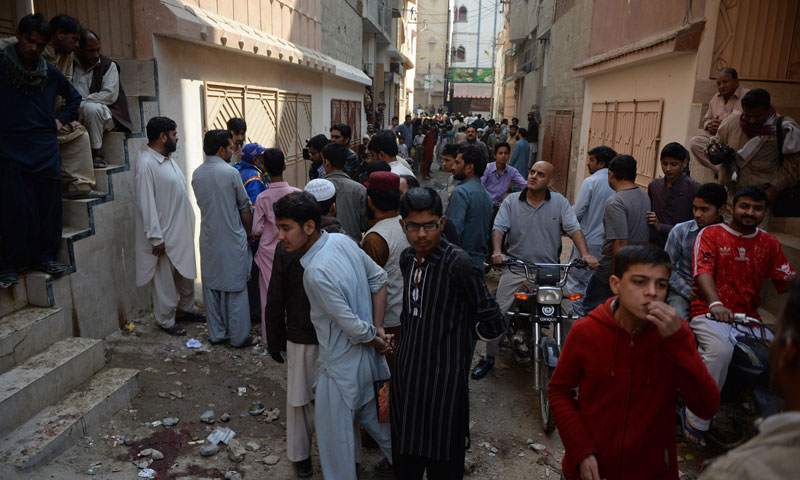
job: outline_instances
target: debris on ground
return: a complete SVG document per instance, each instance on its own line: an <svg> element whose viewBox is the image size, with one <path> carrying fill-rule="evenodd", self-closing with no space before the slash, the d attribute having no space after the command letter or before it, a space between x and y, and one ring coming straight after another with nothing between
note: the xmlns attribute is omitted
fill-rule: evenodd
<svg viewBox="0 0 800 480"><path fill-rule="evenodd" d="M212 445L206 445L200 448L199 452L201 456L208 457L215 455L219 452L220 449L218 445L214 444L210 444Z"/></svg>
<svg viewBox="0 0 800 480"><path fill-rule="evenodd" d="M280 411L281 410L276 407L272 407L274 408L267 409L264 413L264 414L267 418L265 420L266 423L271 423L276 420L280 417Z"/></svg>
<svg viewBox="0 0 800 480"><path fill-rule="evenodd" d="M154 478L156 474L155 470L148 468L141 470L138 475L138 477L143 478Z"/></svg>
<svg viewBox="0 0 800 480"><path fill-rule="evenodd" d="M245 448L250 451L256 451L260 449L260 445L257 443L251 441L251 442L246 443Z"/></svg>
<svg viewBox="0 0 800 480"><path fill-rule="evenodd" d="M179 419L176 417L167 417L162 420L164 426L173 426L179 423Z"/></svg>
<svg viewBox="0 0 800 480"><path fill-rule="evenodd" d="M264 463L269 466L270 466L274 465L278 463L280 459L280 457L276 455L269 455L263 459L263 463Z"/></svg>
<svg viewBox="0 0 800 480"><path fill-rule="evenodd" d="M226 423L230 421L231 419L231 415L228 413L226 412L222 414L219 420Z"/></svg>
<svg viewBox="0 0 800 480"><path fill-rule="evenodd" d="M205 423L210 424L214 424L215 422L214 411L212 410L208 410L201 415L200 420Z"/></svg>
<svg viewBox="0 0 800 480"><path fill-rule="evenodd" d="M234 462L241 462L244 460L246 453L245 449L238 440L234 439L230 439L228 443L228 455L230 460Z"/></svg>
<svg viewBox="0 0 800 480"><path fill-rule="evenodd" d="M139 456L144 457L150 457L154 460L160 460L164 458L164 454L156 449L148 448L139 452Z"/></svg>
<svg viewBox="0 0 800 480"><path fill-rule="evenodd" d="M221 442L227 445L231 439L236 435L232 429L225 427L218 427L205 439L213 445L216 445Z"/></svg>

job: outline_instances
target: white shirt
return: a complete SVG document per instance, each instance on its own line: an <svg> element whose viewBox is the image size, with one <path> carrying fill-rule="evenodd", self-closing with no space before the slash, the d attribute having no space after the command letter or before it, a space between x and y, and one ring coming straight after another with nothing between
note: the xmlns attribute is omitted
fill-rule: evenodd
<svg viewBox="0 0 800 480"><path fill-rule="evenodd" d="M102 81L102 87L100 91L93 93L89 93L90 88L93 76L94 69L100 67L100 61L85 71L78 60L74 61L72 84L81 95L84 102L100 103L106 105L111 105L117 100L119 92L119 72L115 63L111 64L108 70L104 75Z"/></svg>
<svg viewBox="0 0 800 480"><path fill-rule="evenodd" d="M152 247L165 243L167 257L184 278L196 279L196 267L194 245L194 214L188 195L187 182L184 175L173 159L164 156L147 146L140 153L135 172L136 214L136 237L135 241L136 261L136 286L143 286L151 280L155 272L157 257L152 254Z"/></svg>
<svg viewBox="0 0 800 480"><path fill-rule="evenodd" d="M410 175L416 178L412 170L405 166L397 159L389 163L391 170L391 172L401 176L404 175Z"/></svg>

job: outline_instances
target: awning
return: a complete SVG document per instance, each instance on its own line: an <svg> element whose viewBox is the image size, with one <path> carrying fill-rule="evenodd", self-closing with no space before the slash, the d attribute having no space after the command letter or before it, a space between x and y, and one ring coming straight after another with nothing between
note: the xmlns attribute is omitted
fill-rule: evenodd
<svg viewBox="0 0 800 480"><path fill-rule="evenodd" d="M172 18L165 18L160 22L154 22L152 33L159 34L228 49L245 54L254 55L268 59L338 76L347 80L367 85L372 83L366 75L357 68L339 61L314 49L302 46L193 5L188 5L180 0L160 0L160 4L170 13Z"/></svg>
<svg viewBox="0 0 800 480"><path fill-rule="evenodd" d="M492 98L493 94L493 84L482 84L460 83L454 83L453 98Z"/></svg>

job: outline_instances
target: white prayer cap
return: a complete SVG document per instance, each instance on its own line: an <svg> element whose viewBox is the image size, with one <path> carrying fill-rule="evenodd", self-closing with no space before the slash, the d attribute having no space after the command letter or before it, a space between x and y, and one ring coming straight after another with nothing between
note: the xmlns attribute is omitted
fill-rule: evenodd
<svg viewBox="0 0 800 480"><path fill-rule="evenodd" d="M335 196L336 192L334 184L328 180L324 179L313 179L307 183L307 184L303 190L313 195L318 202L322 202L330 199Z"/></svg>

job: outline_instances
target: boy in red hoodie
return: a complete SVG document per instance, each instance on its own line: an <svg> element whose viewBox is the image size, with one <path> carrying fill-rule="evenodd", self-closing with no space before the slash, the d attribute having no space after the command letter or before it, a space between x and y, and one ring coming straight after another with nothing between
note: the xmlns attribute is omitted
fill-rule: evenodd
<svg viewBox="0 0 800 480"><path fill-rule="evenodd" d="M700 410L707 419L714 415L719 405L719 393L698 352L694 336L687 323L679 318L675 309L665 304L671 269L670 259L663 250L652 244L632 244L619 249L609 285L616 295L575 323L568 336L548 388L550 403L566 452L563 462L563 475L571 480L656 479L679 479L676 451L675 409L678 393L689 408Z"/></svg>

